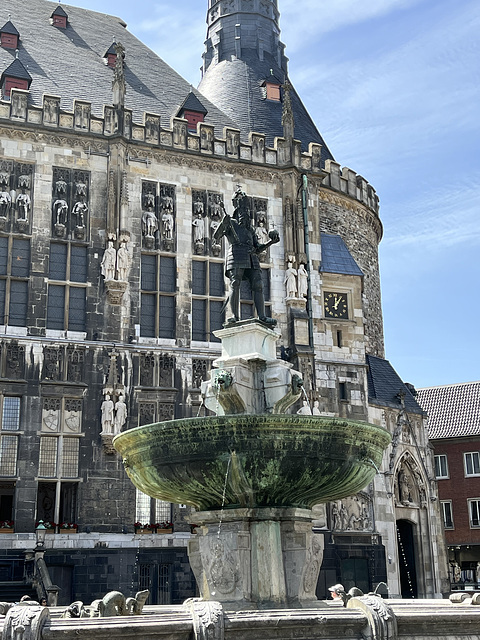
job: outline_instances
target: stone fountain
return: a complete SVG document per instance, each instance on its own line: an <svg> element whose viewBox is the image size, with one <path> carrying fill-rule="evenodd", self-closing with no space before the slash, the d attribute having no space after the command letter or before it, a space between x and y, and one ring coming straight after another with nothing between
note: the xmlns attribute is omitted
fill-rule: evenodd
<svg viewBox="0 0 480 640"><path fill-rule="evenodd" d="M189 557L203 600L216 600L230 610L309 607L319 606L315 591L323 555L322 538L312 532L312 506L349 496L364 488L373 478L391 439L387 431L381 427L364 422L312 415L289 414L288 410L302 396L302 376L288 363L276 357L276 345L279 335L272 326L258 320L234 322L214 334L222 341L222 355L215 361L210 380L202 384L202 396L206 407L216 415L175 420L134 428L115 437L114 446L121 455L128 475L137 487L152 497L193 506L197 511L193 515L198 534L189 542Z"/></svg>

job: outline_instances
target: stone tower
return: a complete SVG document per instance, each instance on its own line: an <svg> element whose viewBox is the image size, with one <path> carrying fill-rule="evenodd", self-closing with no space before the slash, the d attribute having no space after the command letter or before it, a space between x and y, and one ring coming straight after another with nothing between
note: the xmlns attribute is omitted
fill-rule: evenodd
<svg viewBox="0 0 480 640"><path fill-rule="evenodd" d="M283 87L288 76L288 60L284 53L285 45L280 41L279 13L276 0L209 0L207 18L207 35L203 57L202 76L199 90L233 119L242 131L257 131L266 134L266 144L272 146L276 136L283 137L282 113ZM322 160L334 159L295 90L292 86L290 93L295 127L295 138L301 141L305 150L310 142L322 144Z"/></svg>

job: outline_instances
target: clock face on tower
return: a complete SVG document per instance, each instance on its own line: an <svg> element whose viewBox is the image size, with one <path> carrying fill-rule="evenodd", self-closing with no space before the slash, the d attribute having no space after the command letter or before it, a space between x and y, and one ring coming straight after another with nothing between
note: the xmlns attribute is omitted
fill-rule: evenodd
<svg viewBox="0 0 480 640"><path fill-rule="evenodd" d="M347 295L346 293L328 292L324 292L324 309L325 317L341 319L348 319L348 312Z"/></svg>

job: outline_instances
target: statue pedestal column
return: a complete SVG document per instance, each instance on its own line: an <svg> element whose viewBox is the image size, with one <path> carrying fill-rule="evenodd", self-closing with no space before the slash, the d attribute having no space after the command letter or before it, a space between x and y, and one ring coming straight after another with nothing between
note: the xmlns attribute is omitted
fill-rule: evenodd
<svg viewBox="0 0 480 640"><path fill-rule="evenodd" d="M189 541L188 555L203 599L219 601L227 609L314 607L321 606L314 595L323 555L323 537L312 532L312 512L306 509L284 508L261 508L257 509L230 509L223 511L204 511L193 514L198 527L196 537Z"/></svg>

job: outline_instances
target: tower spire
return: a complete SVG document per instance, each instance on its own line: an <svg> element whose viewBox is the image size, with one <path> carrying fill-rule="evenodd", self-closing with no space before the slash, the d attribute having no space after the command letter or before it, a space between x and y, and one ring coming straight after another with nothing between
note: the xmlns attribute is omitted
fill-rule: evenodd
<svg viewBox="0 0 480 640"><path fill-rule="evenodd" d="M203 74L212 66L226 60L230 61L235 59L248 60L255 58L262 62L266 60L277 69L286 74L288 60L284 54L284 45L280 40L279 13L276 0L208 0L207 25L207 35L203 57Z"/></svg>

